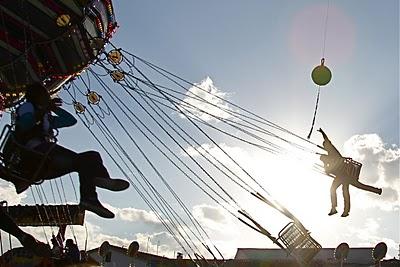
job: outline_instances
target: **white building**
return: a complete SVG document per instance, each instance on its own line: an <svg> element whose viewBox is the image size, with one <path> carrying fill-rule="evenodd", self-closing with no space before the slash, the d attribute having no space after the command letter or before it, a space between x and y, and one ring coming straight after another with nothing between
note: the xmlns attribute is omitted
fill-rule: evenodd
<svg viewBox="0 0 400 267"><path fill-rule="evenodd" d="M88 255L90 259L95 261L105 267L133 266L138 267L144 267L159 266L161 262L169 261L170 259L165 257L161 257L156 255L151 254L142 252L138 252L136 258L128 257L126 248L119 247L110 245L109 252L106 257L103 258L99 256L98 252L98 248L88 251Z"/></svg>

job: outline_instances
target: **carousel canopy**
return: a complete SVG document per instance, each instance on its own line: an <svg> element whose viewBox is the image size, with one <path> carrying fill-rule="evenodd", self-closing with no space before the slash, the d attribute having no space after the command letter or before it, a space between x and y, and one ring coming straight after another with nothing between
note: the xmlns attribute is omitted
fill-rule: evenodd
<svg viewBox="0 0 400 267"><path fill-rule="evenodd" d="M88 65L95 60L114 31L116 24L111 0L79 0L1 0L0 5L0 92L2 96L3 108L8 108L19 102L24 94L25 89L31 84L38 81L43 82L52 94L65 82L72 77L78 74Z"/></svg>

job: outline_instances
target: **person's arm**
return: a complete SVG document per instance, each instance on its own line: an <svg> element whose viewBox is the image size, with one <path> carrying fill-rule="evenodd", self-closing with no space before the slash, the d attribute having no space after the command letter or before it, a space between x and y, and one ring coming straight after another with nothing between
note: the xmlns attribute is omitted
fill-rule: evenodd
<svg viewBox="0 0 400 267"><path fill-rule="evenodd" d="M342 157L342 156L338 150L336 148L331 142L325 132L320 128L318 131L321 133L324 139L323 144L323 148L327 151L329 156L331 156Z"/></svg>
<svg viewBox="0 0 400 267"><path fill-rule="evenodd" d="M59 228L59 230L57 234L56 239L61 246L62 247L65 237L66 227L66 225L60 225Z"/></svg>
<svg viewBox="0 0 400 267"><path fill-rule="evenodd" d="M59 128L68 127L75 125L77 122L77 121L73 115L60 107L56 107L53 111L57 116L51 116L51 128L55 129Z"/></svg>
<svg viewBox="0 0 400 267"><path fill-rule="evenodd" d="M329 140L325 132L324 132L320 127L317 131L321 133L324 139L324 141L329 141Z"/></svg>

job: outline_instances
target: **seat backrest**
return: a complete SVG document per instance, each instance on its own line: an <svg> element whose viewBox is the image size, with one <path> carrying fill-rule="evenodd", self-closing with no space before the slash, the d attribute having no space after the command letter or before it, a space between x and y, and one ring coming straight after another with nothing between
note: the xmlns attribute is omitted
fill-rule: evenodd
<svg viewBox="0 0 400 267"><path fill-rule="evenodd" d="M37 152L22 145L18 143L15 137L15 133L13 129L10 125L6 125L3 129L0 135L0 157L3 168L4 167L11 172L15 172L20 173L22 170L20 164L24 158L30 160L28 161L32 163L37 161L43 157L43 153ZM29 172L32 170L24 170Z"/></svg>

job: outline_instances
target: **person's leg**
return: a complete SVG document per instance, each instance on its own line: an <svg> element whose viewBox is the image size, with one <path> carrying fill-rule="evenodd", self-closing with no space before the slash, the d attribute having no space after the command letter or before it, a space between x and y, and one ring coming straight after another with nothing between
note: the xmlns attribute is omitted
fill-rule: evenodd
<svg viewBox="0 0 400 267"><path fill-rule="evenodd" d="M367 185L360 182L358 181L360 180L356 180L351 182L351 184L357 188L370 192L381 195L382 191L382 189Z"/></svg>
<svg viewBox="0 0 400 267"><path fill-rule="evenodd" d="M127 181L120 179L111 179L109 174L103 163L101 156L98 152L94 151L88 151L79 154L79 170L84 176L88 178L87 180L94 184L95 186L107 189L113 191L121 191L126 189L129 187L129 183ZM84 195L86 193L80 192Z"/></svg>
<svg viewBox="0 0 400 267"><path fill-rule="evenodd" d="M349 215L350 207L350 198L349 187L349 183L343 183L342 185L342 189L344 201L344 211L342 215L342 217L347 217Z"/></svg>
<svg viewBox="0 0 400 267"><path fill-rule="evenodd" d="M33 252L37 255L46 257L50 256L51 251L49 246L37 240L32 236L21 229L12 219L8 214L4 212L0 206L0 229L12 235L18 239L22 245Z"/></svg>
<svg viewBox="0 0 400 267"><path fill-rule="evenodd" d="M106 169L102 164L102 160L98 152L92 151L85 151L87 152L79 153L78 156L77 167L80 177L82 177L80 180L81 186L80 188L81 198L94 198L93 191L95 188L94 177L103 177L108 178L110 177Z"/></svg>
<svg viewBox="0 0 400 267"><path fill-rule="evenodd" d="M338 187L339 187L341 183L338 178L335 178L332 183L331 186L330 190L331 202L331 210L328 215L332 215L337 213L336 206L337 208L337 196L336 191Z"/></svg>
<svg viewBox="0 0 400 267"><path fill-rule="evenodd" d="M85 209L93 212L102 217L109 218L113 218L114 214L103 206L99 201L97 195L94 180L95 175L102 175L109 176L105 169L94 156L87 156L93 153L77 153L61 146L55 145L49 153L48 159L46 163L48 168L43 174L44 179L53 179L72 172L78 172L79 176L80 190L81 201L80 202L81 207ZM44 152L50 148L46 145L42 145L37 148L37 150Z"/></svg>
<svg viewBox="0 0 400 267"><path fill-rule="evenodd" d="M17 225L11 218L8 214L3 211L3 208L0 207L0 229L12 235L18 239L22 238L22 236L26 233L20 229Z"/></svg>
<svg viewBox="0 0 400 267"><path fill-rule="evenodd" d="M80 190L81 196L87 196L93 198L97 197L94 184L92 181L92 177L88 172L82 171L82 166L88 166L85 168L90 169L91 167L89 161L86 161L80 157L80 154L59 145L49 144L51 143L45 143L34 149L44 153L49 150L50 150L48 157L45 168L40 174L41 178L47 180L57 178L69 173L74 172L78 172L79 176Z"/></svg>

